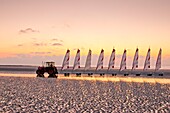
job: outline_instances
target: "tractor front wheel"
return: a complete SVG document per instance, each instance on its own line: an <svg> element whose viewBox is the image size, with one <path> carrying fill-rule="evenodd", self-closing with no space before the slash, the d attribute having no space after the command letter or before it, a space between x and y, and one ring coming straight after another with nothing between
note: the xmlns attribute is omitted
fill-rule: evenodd
<svg viewBox="0 0 170 113"><path fill-rule="evenodd" d="M44 73L40 70L38 70L36 71L37 77L44 77Z"/></svg>

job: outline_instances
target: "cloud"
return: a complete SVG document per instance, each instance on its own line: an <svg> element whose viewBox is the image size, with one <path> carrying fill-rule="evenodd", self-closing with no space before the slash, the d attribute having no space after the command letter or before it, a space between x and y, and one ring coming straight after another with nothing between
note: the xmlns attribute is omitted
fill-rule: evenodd
<svg viewBox="0 0 170 113"><path fill-rule="evenodd" d="M50 43L42 43L44 42L40 43L33 43L33 46L63 46L63 44L57 41L58 42Z"/></svg>
<svg viewBox="0 0 170 113"><path fill-rule="evenodd" d="M52 53L50 52L31 52L31 54L39 55L50 54Z"/></svg>
<svg viewBox="0 0 170 113"><path fill-rule="evenodd" d="M69 24L65 23L64 26L68 28L72 28L71 27Z"/></svg>
<svg viewBox="0 0 170 113"><path fill-rule="evenodd" d="M23 46L23 44L19 44L16 46L21 47Z"/></svg>
<svg viewBox="0 0 170 113"><path fill-rule="evenodd" d="M55 38L53 38L52 41L63 42L63 40Z"/></svg>
<svg viewBox="0 0 170 113"><path fill-rule="evenodd" d="M35 30L31 28L25 28L27 29L22 30L24 29L19 30L20 35L21 34L28 33L35 33L40 31L36 30Z"/></svg>
<svg viewBox="0 0 170 113"><path fill-rule="evenodd" d="M63 40L61 40L57 38L53 38L52 41L54 43L50 44L53 46L63 46Z"/></svg>
<svg viewBox="0 0 170 113"><path fill-rule="evenodd" d="M51 40L53 41L58 41L60 39L55 38L53 39Z"/></svg>
<svg viewBox="0 0 170 113"><path fill-rule="evenodd" d="M59 43L53 43L52 46L63 46L63 44Z"/></svg>
<svg viewBox="0 0 170 113"><path fill-rule="evenodd" d="M47 44L45 43L35 43L32 45L37 46L47 46Z"/></svg>
<svg viewBox="0 0 170 113"><path fill-rule="evenodd" d="M38 40L35 38L30 38L33 40Z"/></svg>
<svg viewBox="0 0 170 113"><path fill-rule="evenodd" d="M79 48L73 48L73 51L77 50Z"/></svg>
<svg viewBox="0 0 170 113"><path fill-rule="evenodd" d="M1 53L0 58L1 59L6 58L15 57L16 55L17 54L9 53L2 53L1 51L0 55Z"/></svg>

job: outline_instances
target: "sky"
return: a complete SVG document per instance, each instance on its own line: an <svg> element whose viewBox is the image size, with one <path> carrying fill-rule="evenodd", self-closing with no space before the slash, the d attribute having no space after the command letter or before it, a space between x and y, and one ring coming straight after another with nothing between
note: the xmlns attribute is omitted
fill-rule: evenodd
<svg viewBox="0 0 170 113"><path fill-rule="evenodd" d="M124 49L127 49L127 64L130 69L135 52L135 50L138 46L140 55L139 60L139 67L143 69L143 66L147 51L150 46L151 50L151 68L154 68L157 55L161 47L163 51L162 56L162 68L170 67L170 20L170 0L0 0L0 65L9 64L36 65L41 65L41 61L55 61L57 66L61 66L65 54L67 49L70 49L71 53L70 65L73 65L73 61L78 48L81 52L81 65L84 66L85 60L89 49L92 49L92 65L96 66L99 54L103 48L105 57L104 62L104 66L107 66L112 49L116 48L116 66L119 67L122 54L123 54Z"/></svg>

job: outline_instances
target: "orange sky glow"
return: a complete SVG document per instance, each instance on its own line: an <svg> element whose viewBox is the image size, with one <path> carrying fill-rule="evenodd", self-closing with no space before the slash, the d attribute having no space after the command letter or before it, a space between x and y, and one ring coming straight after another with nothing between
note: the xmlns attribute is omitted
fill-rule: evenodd
<svg viewBox="0 0 170 113"><path fill-rule="evenodd" d="M96 66L97 59L101 49L105 49L105 61L104 65L107 66L110 55L113 48L116 49L117 66L119 66L120 60L124 49L127 49L127 53L129 60L127 59L129 67L131 66L135 50L138 46L140 57L140 66L143 67L144 60L149 46L151 49L151 54L152 58L151 63L152 67L154 67L157 55L160 48L163 50L162 63L163 67L170 66L170 19L170 0L0 0L0 64L18 64L39 65L43 59L43 61L54 60L57 65L61 65L64 56L67 49L71 49L71 58L72 56L71 64L73 63L74 57L78 48L81 50L81 57L82 55L81 65L84 65L85 59L89 49L91 49L93 54L92 64Z"/></svg>

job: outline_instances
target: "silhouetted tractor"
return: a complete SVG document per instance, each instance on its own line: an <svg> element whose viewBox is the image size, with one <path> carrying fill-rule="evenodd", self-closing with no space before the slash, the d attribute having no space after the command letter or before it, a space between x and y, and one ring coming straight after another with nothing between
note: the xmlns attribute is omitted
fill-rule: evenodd
<svg viewBox="0 0 170 113"><path fill-rule="evenodd" d="M40 65L36 71L37 77L44 77L44 73L47 72L49 74L48 78L55 78L59 77L55 74L58 74L58 71L56 67L55 66L55 62L45 62L45 66L43 66L41 67Z"/></svg>

